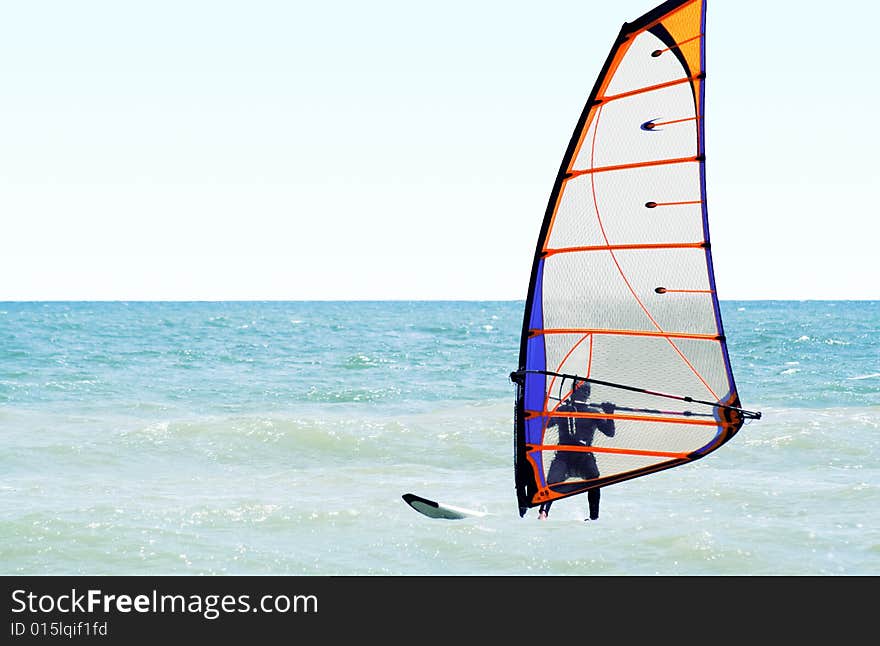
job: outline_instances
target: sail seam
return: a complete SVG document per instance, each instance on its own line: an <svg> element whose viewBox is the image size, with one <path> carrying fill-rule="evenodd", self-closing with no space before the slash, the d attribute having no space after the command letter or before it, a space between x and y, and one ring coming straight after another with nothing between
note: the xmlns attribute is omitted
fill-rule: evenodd
<svg viewBox="0 0 880 646"><path fill-rule="evenodd" d="M587 333L578 341L573 345L565 356L560 362L556 371L558 372L580 344L589 337L591 339L590 348L590 354L592 351L592 333ZM547 409L547 405L550 397L549 393L552 391L557 375L551 375L551 381L546 393L545 398L544 408ZM572 394L573 391L569 391L566 396L567 397ZM561 401L556 405L556 409L561 405L562 401ZM545 423L542 433L546 430L546 425Z"/></svg>

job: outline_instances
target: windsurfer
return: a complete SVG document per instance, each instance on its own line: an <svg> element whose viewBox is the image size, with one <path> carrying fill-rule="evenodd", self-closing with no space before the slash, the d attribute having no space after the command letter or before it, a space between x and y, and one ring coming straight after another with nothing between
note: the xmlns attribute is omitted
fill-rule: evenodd
<svg viewBox="0 0 880 646"><path fill-rule="evenodd" d="M551 419L549 425L557 427L559 436L558 445L592 446L596 429L608 437L613 437L615 433L614 419L609 419L560 416ZM547 483L559 483L572 476L589 480L600 476L594 453L583 451L557 451L550 465L547 479ZM595 412L595 405L588 404L591 390L589 381L577 380L571 394L556 410L560 412ZM588 490L589 520L597 520L599 513L600 487ZM539 506L539 519L543 520L547 518L552 501L546 501ZM610 415L614 410L614 404L604 401L600 406L603 412Z"/></svg>

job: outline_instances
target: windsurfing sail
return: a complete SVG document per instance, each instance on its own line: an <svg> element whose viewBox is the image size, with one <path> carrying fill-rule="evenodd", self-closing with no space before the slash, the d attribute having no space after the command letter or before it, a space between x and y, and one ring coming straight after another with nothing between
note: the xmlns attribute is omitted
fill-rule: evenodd
<svg viewBox="0 0 880 646"><path fill-rule="evenodd" d="M515 482L521 517L532 506L685 464L705 456L727 442L748 418L760 419L760 413L742 410L732 374L715 285L707 215L705 160L705 0L669 0L621 29L576 126L551 193L538 238L525 307L518 369L510 374L516 387L515 442ZM570 420L613 421L613 435L596 432L589 446L561 443L560 428ZM593 467L555 482L548 480L554 456L568 452L594 456ZM579 378L591 384L589 400L577 406L563 406Z"/></svg>

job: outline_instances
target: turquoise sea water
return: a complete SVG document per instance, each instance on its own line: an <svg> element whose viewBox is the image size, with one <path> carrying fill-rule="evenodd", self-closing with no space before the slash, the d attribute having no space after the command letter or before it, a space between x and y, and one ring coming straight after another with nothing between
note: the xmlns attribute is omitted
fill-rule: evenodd
<svg viewBox="0 0 880 646"><path fill-rule="evenodd" d="M722 448L701 461L603 489L601 520L584 524L585 496L559 501L546 523L518 515L513 485L513 388L507 376L517 365L522 302L168 302L0 303L0 574L436 574L791 575L880 574L880 302L729 301L722 304L733 369L744 408L764 413ZM429 520L405 506L400 495L407 492L489 512L485 518L456 521Z"/></svg>

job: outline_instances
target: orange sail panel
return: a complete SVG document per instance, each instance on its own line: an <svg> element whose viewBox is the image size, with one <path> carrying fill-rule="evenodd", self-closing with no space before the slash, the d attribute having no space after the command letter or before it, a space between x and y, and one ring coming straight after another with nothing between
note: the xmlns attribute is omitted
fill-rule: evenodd
<svg viewBox="0 0 880 646"><path fill-rule="evenodd" d="M760 416L739 408L715 287L707 215L704 126L705 49L705 0L670 0L621 29L578 122L560 168L540 230L526 302L518 370L510 375L516 386L516 485L520 514L538 504L683 464L708 454L733 436L746 418ZM560 444L560 430L575 419L594 419L596 431L587 447ZM549 476L552 459L564 452L590 455L581 471L553 481ZM589 397L573 408L565 403L579 379L589 382Z"/></svg>

